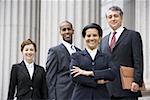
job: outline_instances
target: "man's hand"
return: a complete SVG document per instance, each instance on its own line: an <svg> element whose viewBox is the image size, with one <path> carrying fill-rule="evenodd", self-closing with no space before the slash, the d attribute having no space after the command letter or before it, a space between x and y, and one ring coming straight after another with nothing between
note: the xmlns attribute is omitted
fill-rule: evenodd
<svg viewBox="0 0 150 100"><path fill-rule="evenodd" d="M132 81L131 87L131 91L134 92L138 92L139 88L139 85L137 83L133 82Z"/></svg>

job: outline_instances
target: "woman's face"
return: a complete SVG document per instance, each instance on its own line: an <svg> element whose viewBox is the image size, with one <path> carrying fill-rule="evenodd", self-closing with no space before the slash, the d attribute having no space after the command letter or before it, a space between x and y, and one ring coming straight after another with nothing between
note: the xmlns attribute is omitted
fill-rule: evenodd
<svg viewBox="0 0 150 100"><path fill-rule="evenodd" d="M84 40L85 40L85 43L87 48L92 50L97 48L99 44L100 39L101 39L98 33L98 30L94 28L90 28L85 31L86 32Z"/></svg>
<svg viewBox="0 0 150 100"><path fill-rule="evenodd" d="M32 63L35 53L35 49L33 45L34 44L28 44L30 45L25 45L22 52L23 56L23 57L28 63Z"/></svg>

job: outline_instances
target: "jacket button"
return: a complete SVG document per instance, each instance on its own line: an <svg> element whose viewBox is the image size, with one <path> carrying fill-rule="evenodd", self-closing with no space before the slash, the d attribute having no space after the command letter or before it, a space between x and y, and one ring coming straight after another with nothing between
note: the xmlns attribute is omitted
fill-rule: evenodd
<svg viewBox="0 0 150 100"><path fill-rule="evenodd" d="M30 90L33 90L33 87L30 87Z"/></svg>

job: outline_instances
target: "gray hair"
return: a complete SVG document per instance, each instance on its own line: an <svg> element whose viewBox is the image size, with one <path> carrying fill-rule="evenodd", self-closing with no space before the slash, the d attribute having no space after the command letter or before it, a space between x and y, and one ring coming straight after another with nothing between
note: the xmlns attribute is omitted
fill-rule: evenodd
<svg viewBox="0 0 150 100"><path fill-rule="evenodd" d="M109 8L108 11L110 10L113 11L118 11L121 17L122 15L123 17L123 12L121 8L117 6L113 6ZM106 16L107 18L107 14L106 12Z"/></svg>

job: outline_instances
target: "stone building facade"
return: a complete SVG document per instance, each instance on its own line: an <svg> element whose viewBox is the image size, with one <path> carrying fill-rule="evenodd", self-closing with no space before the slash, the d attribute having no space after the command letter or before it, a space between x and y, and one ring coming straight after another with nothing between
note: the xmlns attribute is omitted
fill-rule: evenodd
<svg viewBox="0 0 150 100"><path fill-rule="evenodd" d="M128 28L136 30L140 32L143 40L144 60L144 77L147 88L150 88L150 75L149 77L150 69L150 40L150 34L149 36L150 29L150 17L149 19L150 13L150 0L0 0L0 100L6 100L7 96L10 72L12 64L20 62L22 59L22 55L20 49L21 42L25 39L30 38L36 42L38 48L37 53L35 59L36 63L41 65L45 68L45 63L47 56L48 48L49 48L58 44L62 41L59 32L59 23L64 20L68 20L73 23L75 29L74 40L74 44L82 49L83 48L83 42L82 38L81 33L82 28L89 23L94 22L101 25L104 31L104 35L108 34L108 27L106 23L105 17L105 13L108 8L113 5L118 5L123 9L124 13L124 25Z"/></svg>

